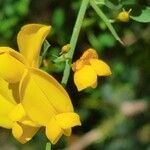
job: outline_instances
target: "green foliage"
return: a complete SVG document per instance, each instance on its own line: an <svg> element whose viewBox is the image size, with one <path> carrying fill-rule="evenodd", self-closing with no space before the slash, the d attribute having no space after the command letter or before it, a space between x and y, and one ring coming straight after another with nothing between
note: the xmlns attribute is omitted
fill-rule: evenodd
<svg viewBox="0 0 150 150"><path fill-rule="evenodd" d="M30 1L28 0L5 0L0 3L0 11L1 9L0 18L0 36L1 34L0 44L6 43L9 42L8 39L9 41L15 32L14 27L20 23L21 20L22 22L22 17L24 17L26 16L28 12L29 4Z"/></svg>
<svg viewBox="0 0 150 150"><path fill-rule="evenodd" d="M134 16L131 16L132 19L136 21L145 23L150 22L150 7L146 7L142 9L141 12L138 13L141 13Z"/></svg>

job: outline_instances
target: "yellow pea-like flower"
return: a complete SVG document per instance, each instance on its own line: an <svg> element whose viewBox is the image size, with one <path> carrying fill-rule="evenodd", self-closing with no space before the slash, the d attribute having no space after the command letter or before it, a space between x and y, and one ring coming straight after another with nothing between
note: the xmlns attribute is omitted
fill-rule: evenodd
<svg viewBox="0 0 150 150"><path fill-rule="evenodd" d="M95 50L90 48L91 49L87 49L83 54L77 61L73 63L72 68L75 73L74 74L74 80L75 84L77 87L78 91L80 91L86 88L90 87L95 88L97 85L97 76L107 76L111 75L111 71L109 66L103 61L99 59L98 60L98 55L96 51Z"/></svg>
<svg viewBox="0 0 150 150"><path fill-rule="evenodd" d="M54 144L58 141L62 134L69 136L71 133L71 128L77 125L81 125L79 116L75 113L74 112L72 104L70 99L67 93L64 89L53 77L42 71L38 69L32 68L25 72L24 76L21 81L20 87L19 89L21 98L21 102L25 109L27 113L27 114L35 123L40 125L46 127L46 134L52 144Z"/></svg>
<svg viewBox="0 0 150 150"><path fill-rule="evenodd" d="M73 107L70 99L67 93L64 89L53 77L42 71L38 69L39 65L39 57L42 44L44 40L52 27L48 26L37 24L29 24L22 27L17 37L18 44L20 53L8 47L0 47L0 77L4 79L5 84L1 84L3 88L6 84L14 86L16 84L16 88L12 88L13 95L16 95L12 103L9 102L9 93L10 93L8 88L0 89L0 94L5 94L5 99L3 98L0 99L1 108L0 113L0 126L7 128L12 129L12 133L15 138L20 142L24 143L30 140L40 127L44 126L46 129L46 134L50 141L54 144L58 141L62 134L70 136L71 132L71 128L77 125L81 125L79 115L74 112ZM18 91L19 95L16 94Z"/></svg>
<svg viewBox="0 0 150 150"><path fill-rule="evenodd" d="M32 67L38 67L39 57L41 47L44 40L52 27L38 24L30 24L22 27L20 32L18 34L17 38L20 54L16 51L9 47L0 47L0 126L5 128L12 129L12 133L13 135L19 142L24 143L30 140L38 130L40 126L29 119L23 106L20 102L19 89L19 82L21 79L23 75L25 69Z"/></svg>

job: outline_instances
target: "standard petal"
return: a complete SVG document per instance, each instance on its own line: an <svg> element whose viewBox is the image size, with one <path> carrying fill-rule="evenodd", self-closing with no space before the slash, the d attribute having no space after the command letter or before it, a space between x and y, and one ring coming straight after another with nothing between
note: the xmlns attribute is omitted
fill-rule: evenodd
<svg viewBox="0 0 150 150"><path fill-rule="evenodd" d="M53 117L48 123L46 126L46 135L51 142L52 144L56 144L59 139L62 135L63 134L62 130L58 124L57 123L55 118Z"/></svg>
<svg viewBox="0 0 150 150"><path fill-rule="evenodd" d="M12 49L8 47L0 47L0 76L7 81L11 83L15 83L19 81L20 81L21 78L25 67L23 63L24 63L23 61L23 57L21 57L21 55Z"/></svg>
<svg viewBox="0 0 150 150"><path fill-rule="evenodd" d="M94 87L92 86L96 83L97 79L97 76L95 72L91 66L87 65L86 65L81 69L79 70L74 73L74 80L75 84L77 87L78 91L80 91L84 89L90 87Z"/></svg>
<svg viewBox="0 0 150 150"><path fill-rule="evenodd" d="M12 131L13 136L20 142L23 144L27 142L32 139L32 138L36 133L39 129L40 128L29 126L19 123L18 124L17 122L13 124Z"/></svg>
<svg viewBox="0 0 150 150"><path fill-rule="evenodd" d="M68 129L75 126L80 125L81 125L80 118L78 114L71 112L67 112L69 113L63 113L56 115L56 118L55 116L57 123L58 121L58 125L63 129Z"/></svg>
<svg viewBox="0 0 150 150"><path fill-rule="evenodd" d="M108 76L112 74L110 68L104 61L96 59L90 59L90 63L93 69L94 69L98 76Z"/></svg>
<svg viewBox="0 0 150 150"><path fill-rule="evenodd" d="M34 67L38 67L39 59L40 52L42 44L49 32L50 32L51 26L49 26L38 24L30 24L23 26L18 34L17 39L20 52L26 58L29 65L30 66Z"/></svg>
<svg viewBox="0 0 150 150"><path fill-rule="evenodd" d="M11 128L12 126L13 121L12 123L12 121L8 116L8 115L12 110L13 108L14 110L15 105L9 101L4 97L1 95L0 96L0 126L6 128Z"/></svg>

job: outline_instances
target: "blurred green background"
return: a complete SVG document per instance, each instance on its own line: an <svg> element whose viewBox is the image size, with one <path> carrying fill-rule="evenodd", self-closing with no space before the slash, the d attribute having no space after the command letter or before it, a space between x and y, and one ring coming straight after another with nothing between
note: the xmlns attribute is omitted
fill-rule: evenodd
<svg viewBox="0 0 150 150"><path fill-rule="evenodd" d="M68 138L64 137L56 144L51 149L62 150L62 149L77 150L150 150L150 120L149 109L150 87L150 24L139 23L131 20L127 23L117 22L113 23L114 27L125 44L125 46L123 46L115 40L103 22L91 8L89 8L86 14L74 56L74 60L78 59L84 50L90 47L95 48L99 54L100 58L106 61L111 67L113 73L111 77L103 78L99 78L99 86L95 89L88 89L81 92L78 92L73 82L73 73L71 73L68 84L66 88L71 98L76 111L80 114L83 126L74 128L72 136ZM50 24L53 28L51 33L47 39L51 45L51 46L47 52L41 68L54 75L57 80L61 82L62 72L64 68L64 63L60 63L54 64L54 61L59 54L62 46L69 42L77 14L80 6L81 0L64 0L66 1L55 0L0 0L0 46L10 46L17 50L16 38L17 33L24 24L31 23L37 23ZM47 140L43 133L43 128L28 144L22 145L13 139L10 131L0 128L0 150L44 150ZM150 6L150 1L148 0L141 1L135 0L124 0L125 4L123 7L127 10L131 8L136 12L136 8L134 4ZM121 9L102 7L103 10L108 17L112 19L116 18L117 14ZM112 1L115 5L119 1Z"/></svg>

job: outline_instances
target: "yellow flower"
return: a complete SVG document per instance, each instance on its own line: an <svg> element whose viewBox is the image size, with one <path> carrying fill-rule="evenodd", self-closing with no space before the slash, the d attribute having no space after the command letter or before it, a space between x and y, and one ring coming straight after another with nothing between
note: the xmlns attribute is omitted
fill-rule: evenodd
<svg viewBox="0 0 150 150"><path fill-rule="evenodd" d="M67 135L65 136L70 136L71 132L71 127L82 124L80 122L79 116L75 113L74 113L72 104L70 99L67 93L64 89L53 77L42 71L38 69L32 69L34 68L27 70L26 71L21 81L20 87L19 89L22 102L21 102L25 109L28 115L35 123L46 127L46 134L52 144L55 144L61 136L63 134Z"/></svg>
<svg viewBox="0 0 150 150"><path fill-rule="evenodd" d="M80 91L86 88L90 87L95 88L97 85L97 76L107 76L111 75L111 71L109 66L103 61L99 59L98 60L98 55L96 51L95 50L90 48L91 49L87 49L83 54L77 61L73 63L72 68L75 73L74 74L74 80L75 84L77 87L78 91Z"/></svg>
<svg viewBox="0 0 150 150"><path fill-rule="evenodd" d="M27 136L22 134L23 132L20 126L22 123L24 127L29 126L31 129L27 132L32 133L33 125L37 132L39 127L44 126L46 127L46 134L50 141L54 144L58 141L62 134L69 136L71 133L71 129L73 126L80 125L80 119L78 115L74 113L72 104L70 99L67 93L64 89L53 77L42 71L38 68L39 64L39 60L40 50L43 42L45 38L50 30L51 27L37 24L30 24L25 26L24 26L18 34L17 39L19 47L20 53L19 53L8 47L0 47L0 76L5 80L10 83L17 84L19 81L19 101L15 107L15 109L11 108L11 115L5 110L8 106L8 104L4 105L4 112L8 116L13 116L14 119L17 114L22 114L22 116L17 117L13 123L15 126L13 133L17 138ZM4 123L4 127L8 126L8 122L2 119L0 119ZM28 141L33 136L29 136ZM13 129L11 125L10 128ZM19 124L16 124L17 121Z"/></svg>
<svg viewBox="0 0 150 150"><path fill-rule="evenodd" d="M8 129L12 129L12 133L15 138L22 143L24 143L30 140L34 135L37 131L38 129L37 125L35 125L33 121L32 121L27 117L24 109L21 103L17 102L19 100L18 98L18 94L16 88L17 85L8 84L6 81L0 78L0 126Z"/></svg>

